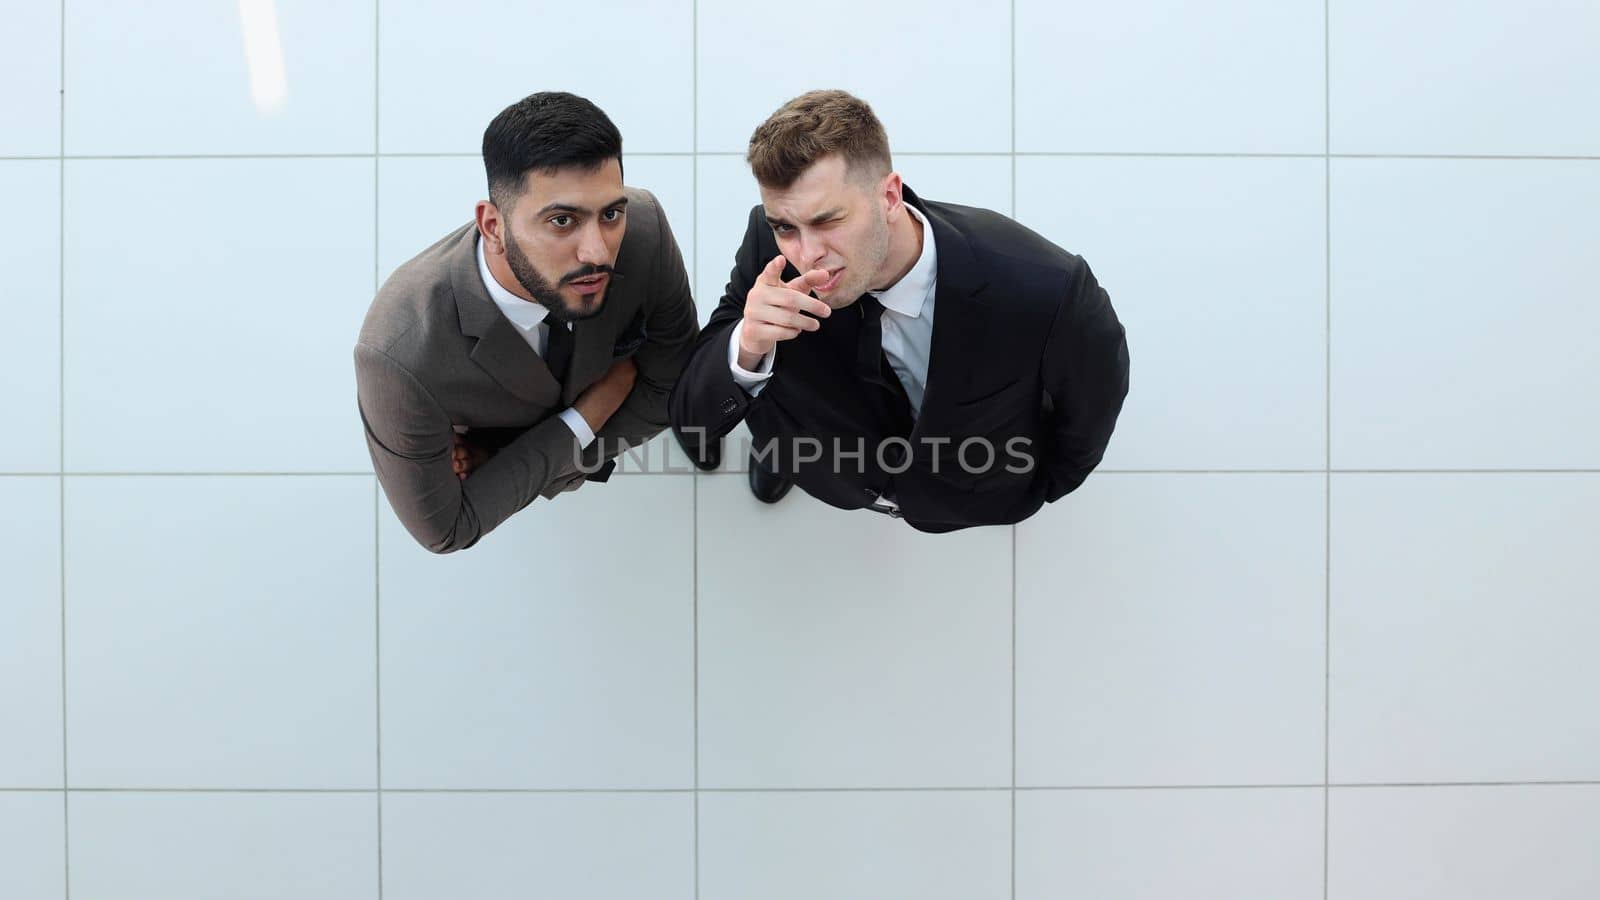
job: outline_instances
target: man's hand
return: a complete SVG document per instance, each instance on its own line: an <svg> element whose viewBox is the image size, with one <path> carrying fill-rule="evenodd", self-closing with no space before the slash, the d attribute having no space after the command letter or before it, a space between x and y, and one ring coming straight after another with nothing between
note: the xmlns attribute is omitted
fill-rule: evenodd
<svg viewBox="0 0 1600 900"><path fill-rule="evenodd" d="M470 441L463 435L458 433L453 436L452 468L459 480L465 480L473 470L485 463L493 454L488 450Z"/></svg>
<svg viewBox="0 0 1600 900"><path fill-rule="evenodd" d="M786 283L780 279L787 260L781 254L769 262L748 294L745 303L739 350L739 366L752 371L778 342L795 338L802 331L814 331L821 327L817 317L826 317L832 313L827 304L809 295L811 288L828 283L829 275L825 269L813 269Z"/></svg>
<svg viewBox="0 0 1600 900"><path fill-rule="evenodd" d="M591 431L598 433L608 420L616 413L631 391L635 381L637 370L632 358L625 358L614 363L604 376L584 390L576 399L573 406L590 426Z"/></svg>

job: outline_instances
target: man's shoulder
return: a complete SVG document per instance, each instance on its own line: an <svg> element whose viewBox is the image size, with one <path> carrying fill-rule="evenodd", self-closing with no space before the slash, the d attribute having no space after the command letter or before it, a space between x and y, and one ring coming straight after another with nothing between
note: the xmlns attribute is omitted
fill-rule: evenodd
<svg viewBox="0 0 1600 900"><path fill-rule="evenodd" d="M1006 215L986 208L931 201L926 204L935 212L941 215L966 238L975 256L983 262L1010 262L1060 272L1071 272L1083 264L1082 258Z"/></svg>
<svg viewBox="0 0 1600 900"><path fill-rule="evenodd" d="M404 355L405 347L438 330L441 323L450 324L456 315L452 282L454 270L464 265L475 251L476 223L469 223L448 234L397 268L383 283L369 307L359 335L359 343L392 355Z"/></svg>
<svg viewBox="0 0 1600 900"><path fill-rule="evenodd" d="M1020 300L1034 299L1050 309L1060 302L1065 286L1074 283L1087 265L1084 259L1004 214L984 208L929 201L926 205L962 236L991 288Z"/></svg>

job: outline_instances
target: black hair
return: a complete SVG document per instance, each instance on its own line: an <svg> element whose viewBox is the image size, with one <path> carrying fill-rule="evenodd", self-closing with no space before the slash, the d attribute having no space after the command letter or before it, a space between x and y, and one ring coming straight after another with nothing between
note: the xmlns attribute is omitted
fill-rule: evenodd
<svg viewBox="0 0 1600 900"><path fill-rule="evenodd" d="M609 117L589 100L566 92L537 92L507 107L492 120L484 132L482 150L490 200L503 211L509 210L522 191L525 175L530 171L548 172L569 166L592 170L615 158L621 167L621 134Z"/></svg>

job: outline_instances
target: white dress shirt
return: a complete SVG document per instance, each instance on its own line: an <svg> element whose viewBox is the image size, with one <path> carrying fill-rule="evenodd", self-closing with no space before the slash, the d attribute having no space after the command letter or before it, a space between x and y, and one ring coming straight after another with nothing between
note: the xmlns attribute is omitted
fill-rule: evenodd
<svg viewBox="0 0 1600 900"><path fill-rule="evenodd" d="M881 343L890 364L906 391L914 418L919 415L926 385L932 340L937 270L937 256L933 232L923 215L909 204L904 207L922 226L922 248L920 256L904 277L884 290L873 292L885 309L881 318L882 334ZM729 361L734 380L752 396L756 396L772 376L776 348L765 356L754 371L743 369L738 363L742 321L733 328L729 350Z"/></svg>
<svg viewBox="0 0 1600 900"><path fill-rule="evenodd" d="M533 351L543 359L548 346L548 330L551 325L545 321L549 311L544 305L520 298L498 283L489 268L480 237L477 241L477 258L480 274L486 288L495 304L521 335ZM558 415L567 424L579 441L580 446L587 447L594 439L595 435L585 419L575 408L569 407ZM564 324L556 327L571 327Z"/></svg>

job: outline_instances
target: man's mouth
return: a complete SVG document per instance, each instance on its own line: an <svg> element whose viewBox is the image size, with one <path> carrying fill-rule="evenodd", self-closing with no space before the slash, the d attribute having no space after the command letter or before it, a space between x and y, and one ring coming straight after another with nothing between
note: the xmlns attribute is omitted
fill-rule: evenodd
<svg viewBox="0 0 1600 900"><path fill-rule="evenodd" d="M832 291L837 287L844 271L844 266L833 271L829 280L825 283L817 287L816 290L822 292Z"/></svg>
<svg viewBox="0 0 1600 900"><path fill-rule="evenodd" d="M568 282L579 294L594 294L603 289L610 277L606 274L599 274L578 279L574 279Z"/></svg>

